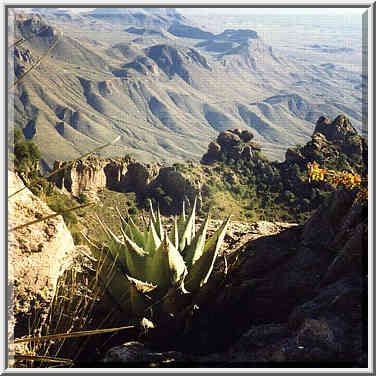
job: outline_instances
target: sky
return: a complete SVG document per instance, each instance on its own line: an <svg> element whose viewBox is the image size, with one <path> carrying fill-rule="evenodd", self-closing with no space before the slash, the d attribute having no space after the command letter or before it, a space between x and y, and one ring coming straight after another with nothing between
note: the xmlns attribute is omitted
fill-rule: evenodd
<svg viewBox="0 0 376 376"><path fill-rule="evenodd" d="M362 15L366 10L366 8L360 9L362 8L276 8L267 7L265 8L216 8L211 8L177 8L180 12L187 15L194 14L203 14L203 12L207 12L209 14L215 14L230 15L228 14L241 15L249 14L256 15L328 15L337 15L352 16L350 15L358 16Z"/></svg>

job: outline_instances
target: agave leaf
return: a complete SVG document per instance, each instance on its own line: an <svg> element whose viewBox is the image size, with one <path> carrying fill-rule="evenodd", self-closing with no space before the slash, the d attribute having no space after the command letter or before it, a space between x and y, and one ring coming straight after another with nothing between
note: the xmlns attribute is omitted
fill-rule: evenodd
<svg viewBox="0 0 376 376"><path fill-rule="evenodd" d="M159 246L155 251L154 255L148 259L147 270L147 275L146 280L152 283L156 283L161 291L165 291L170 285L169 276L169 271L167 259L167 241L168 240L164 239Z"/></svg>
<svg viewBox="0 0 376 376"><path fill-rule="evenodd" d="M124 237L124 233L133 241L134 241L134 237L133 236L132 231L128 223L126 223L126 224L122 229L123 231L122 232Z"/></svg>
<svg viewBox="0 0 376 376"><path fill-rule="evenodd" d="M143 314L145 310L151 303L150 299L147 294L155 290L157 286L149 283L138 280L127 275L127 278L131 286L130 291L130 297L132 309L133 314L137 316Z"/></svg>
<svg viewBox="0 0 376 376"><path fill-rule="evenodd" d="M106 224L102 222L98 216L96 216L97 219L100 224L109 238L108 250L109 248L113 260L116 259L118 263L120 263L123 269L123 270L127 270L127 265L125 256L126 254L126 248L127 250L125 243L120 240L111 230Z"/></svg>
<svg viewBox="0 0 376 376"><path fill-rule="evenodd" d="M160 309L164 312L170 314L175 314L181 310L181 308L189 304L191 297L187 294L188 292L181 289L177 289L176 287L171 287L163 297L161 300Z"/></svg>
<svg viewBox="0 0 376 376"><path fill-rule="evenodd" d="M183 253L185 252L185 248L190 245L195 233L195 217L196 203L196 199L195 199L190 216L188 218L185 224L185 228L183 232L181 237L179 239L179 250L182 254Z"/></svg>
<svg viewBox="0 0 376 376"><path fill-rule="evenodd" d="M204 248L203 253L199 259L195 262L190 270L186 279L186 285L189 291L195 291L206 283L209 278L213 268L215 260L222 243L230 220L231 215L226 221L224 221L220 227L215 233L206 243Z"/></svg>
<svg viewBox="0 0 376 376"><path fill-rule="evenodd" d="M186 225L186 221L185 206L185 202L183 199L182 208L182 212L177 221L178 229L178 236L180 240L184 232Z"/></svg>
<svg viewBox="0 0 376 376"><path fill-rule="evenodd" d="M142 233L134 222L130 216L129 219L128 225L130 229L132 236L132 240L136 242L136 243L139 247L144 248L146 243L144 234Z"/></svg>
<svg viewBox="0 0 376 376"><path fill-rule="evenodd" d="M150 261L148 266L149 266L148 280L157 284L160 289L161 293L164 293L170 286L182 286L185 277L188 272L182 257L176 248L175 248L166 235L161 244Z"/></svg>
<svg viewBox="0 0 376 376"><path fill-rule="evenodd" d="M149 198L150 215L154 223L156 222L156 217L152 206L152 202Z"/></svg>
<svg viewBox="0 0 376 376"><path fill-rule="evenodd" d="M158 206L157 213L157 218L155 222L154 221L155 228L157 232L157 233L161 240L163 239L163 235L164 235L162 222L160 212L160 210Z"/></svg>
<svg viewBox="0 0 376 376"><path fill-rule="evenodd" d="M148 255L153 255L157 249L158 249L161 244L161 240L159 236L158 235L153 222L151 218L150 220L149 227L146 237L146 241L145 245L144 250L150 254Z"/></svg>
<svg viewBox="0 0 376 376"><path fill-rule="evenodd" d="M184 259L186 263L188 269L190 269L193 264L200 258L203 253L205 244L207 230L210 218L209 212L207 216L201 225L199 230L196 234L191 244L187 248L185 252Z"/></svg>
<svg viewBox="0 0 376 376"><path fill-rule="evenodd" d="M172 229L171 229L169 237L172 243L176 249L178 249L179 239L178 228L177 219L175 216L174 221L174 223Z"/></svg>
<svg viewBox="0 0 376 376"><path fill-rule="evenodd" d="M118 207L116 206L115 208L118 214L119 220L120 218L121 227L125 227L127 225L127 221L125 219L122 215Z"/></svg>
<svg viewBox="0 0 376 376"><path fill-rule="evenodd" d="M146 272L146 258L148 254L134 242L124 233L124 239L127 249L125 253L126 265L127 269L132 277L136 278L140 280L144 280Z"/></svg>
<svg viewBox="0 0 376 376"><path fill-rule="evenodd" d="M112 260L116 260L118 266L121 270L122 272L126 273L130 272L129 271L127 267L126 256L127 248L125 244L126 243L124 243L118 239L112 239L108 242L107 246L112 257Z"/></svg>
<svg viewBox="0 0 376 376"><path fill-rule="evenodd" d="M170 274L170 281L173 286L177 285L179 287L183 286L184 279L187 275L188 271L183 258L179 252L170 241L166 235L167 248L168 252L168 259Z"/></svg>

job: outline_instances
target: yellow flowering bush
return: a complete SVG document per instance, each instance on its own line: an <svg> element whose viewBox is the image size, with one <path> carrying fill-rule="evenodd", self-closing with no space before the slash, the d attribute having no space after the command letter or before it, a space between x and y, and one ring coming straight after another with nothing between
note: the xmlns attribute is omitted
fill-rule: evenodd
<svg viewBox="0 0 376 376"><path fill-rule="evenodd" d="M309 181L324 181L330 184L336 188L341 185L350 190L357 190L355 202L366 202L368 199L368 175L363 178L358 174L345 171L337 171L324 168L320 168L320 166L317 162L307 163Z"/></svg>

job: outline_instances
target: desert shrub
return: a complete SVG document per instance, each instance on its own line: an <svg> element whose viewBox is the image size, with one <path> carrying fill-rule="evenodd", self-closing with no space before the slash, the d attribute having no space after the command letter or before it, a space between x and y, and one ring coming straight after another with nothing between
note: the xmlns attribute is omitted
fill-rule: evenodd
<svg viewBox="0 0 376 376"><path fill-rule="evenodd" d="M14 167L16 172L22 177L25 182L32 180L38 177L39 165L39 161L41 160L42 156L36 144L32 141L25 139L25 138L21 129L15 126L14 130L14 134L13 143L14 141L13 153Z"/></svg>
<svg viewBox="0 0 376 376"><path fill-rule="evenodd" d="M291 204L294 202L295 198L295 195L290 191L288 190L284 192L283 196L284 200Z"/></svg>
<svg viewBox="0 0 376 376"><path fill-rule="evenodd" d="M368 199L368 175L363 176L363 177L355 173L351 173L347 171L339 171L331 170L324 168L320 168L319 164L315 162L307 164L308 172L309 177L310 181L322 181L328 183L335 188L339 187L343 187L348 190L356 192L355 202L360 202L365 203Z"/></svg>
<svg viewBox="0 0 376 376"><path fill-rule="evenodd" d="M89 201L88 197L83 193L81 192L78 197L77 200L80 204L87 204Z"/></svg>
<svg viewBox="0 0 376 376"><path fill-rule="evenodd" d="M62 194L54 194L48 197L47 198L47 204L51 209L52 210L56 212L61 212L73 206L72 202L69 198ZM63 214L63 218L68 227L77 224L78 220L76 214L72 211Z"/></svg>

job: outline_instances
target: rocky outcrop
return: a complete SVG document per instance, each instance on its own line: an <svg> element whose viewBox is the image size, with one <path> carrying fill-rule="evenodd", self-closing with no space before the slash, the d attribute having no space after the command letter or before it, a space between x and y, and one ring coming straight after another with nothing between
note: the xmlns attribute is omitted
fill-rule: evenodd
<svg viewBox="0 0 376 376"><path fill-rule="evenodd" d="M135 60L129 63L123 65L123 68L127 70L130 69L136 70L138 72L144 75L150 75L152 74L158 76L159 74L159 69L157 64L151 59L147 57L143 56L137 56Z"/></svg>
<svg viewBox="0 0 376 376"><path fill-rule="evenodd" d="M215 35L215 39L226 40L236 42L243 42L248 40L249 39L257 39L259 38L257 32L253 30L245 29L226 29L225 31L220 34Z"/></svg>
<svg viewBox="0 0 376 376"><path fill-rule="evenodd" d="M315 133L321 133L330 141L344 141L351 135L357 134L356 130L353 127L349 119L344 115L338 115L332 123L327 118L323 116L318 119L314 132Z"/></svg>
<svg viewBox="0 0 376 376"><path fill-rule="evenodd" d="M312 139L315 148L321 151L329 146L332 146L327 152L328 153L333 152L333 144L336 148L336 149L341 152L350 157L354 155L363 158L367 153L367 144L364 138L360 136L352 125L349 119L344 115L338 115L331 123L326 117L320 117L316 124Z"/></svg>
<svg viewBox="0 0 376 376"><path fill-rule="evenodd" d="M47 24L39 14L31 14L33 15L23 14L20 13L16 15L16 22L15 26L21 35L26 39L37 34L41 37L48 39L57 38L57 30Z"/></svg>
<svg viewBox="0 0 376 376"><path fill-rule="evenodd" d="M58 173L52 176L51 179L60 189L64 189L71 193L77 197L82 193L87 191L94 192L107 188L123 192L134 191L140 193L145 192L149 184L157 177L160 165L145 165L136 161L131 158L117 159L106 159L95 156L90 156L83 160L76 161ZM53 170L61 168L70 163L65 161L55 161Z"/></svg>
<svg viewBox="0 0 376 376"><path fill-rule="evenodd" d="M227 130L219 134L216 141L209 144L207 153L202 158L201 162L204 164L211 164L217 161L221 160L221 155L230 157L236 160L239 159L248 160L253 159L255 150L260 150L259 146L251 141L254 136L249 130L234 129L232 130Z"/></svg>
<svg viewBox="0 0 376 376"><path fill-rule="evenodd" d="M88 252L85 247L75 247L72 237L65 224L63 218L59 216L36 223L20 229L12 230L18 226L47 216L53 213L46 204L28 190L24 189L9 199L8 216L8 284L9 301L8 314L9 323L8 332L8 338L11 342L15 338L28 334L30 330L37 329L46 318L50 304L54 296L58 280L66 270L70 268L78 254ZM24 187L23 183L15 173L8 171L8 186L10 194Z"/></svg>
<svg viewBox="0 0 376 376"><path fill-rule="evenodd" d="M30 65L35 63L36 61L31 52L29 49L21 47L15 47L13 51L14 55L14 70L16 77L20 77L21 75L25 73L26 70Z"/></svg>
<svg viewBox="0 0 376 376"><path fill-rule="evenodd" d="M368 148L366 140L358 134L348 118L343 115L339 115L332 121L323 116L318 119L316 126L311 139L307 144L302 147L290 148L287 149L285 157L287 164L296 163L302 168L306 168L307 162L318 161L321 165L324 161L328 164L341 160L347 159L347 162L356 165L360 168L366 168L368 156ZM341 169L345 169L343 163Z"/></svg>
<svg viewBox="0 0 376 376"><path fill-rule="evenodd" d="M79 197L79 194L85 191L96 191L106 187L106 176L104 172L104 168L106 164L104 160L94 157L90 157L84 160L79 160L75 162L70 166L53 176L52 179L60 189L64 188L75 196ZM64 168L62 167L69 162L59 161L55 161L53 168L53 170Z"/></svg>

